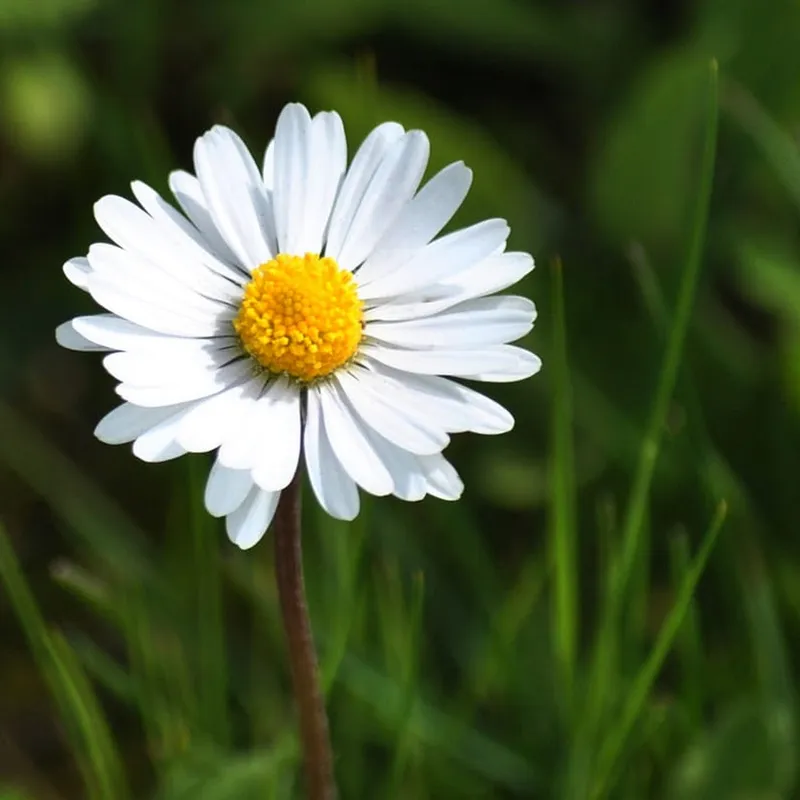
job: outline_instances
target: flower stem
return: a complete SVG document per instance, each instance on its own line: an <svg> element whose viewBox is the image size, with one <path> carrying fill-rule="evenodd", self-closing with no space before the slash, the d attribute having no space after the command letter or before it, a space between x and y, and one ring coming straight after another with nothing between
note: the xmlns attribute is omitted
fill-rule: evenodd
<svg viewBox="0 0 800 800"><path fill-rule="evenodd" d="M318 666L305 595L302 560L300 469L281 495L273 524L273 533L275 544L275 568L280 603L288 650L293 688L299 716L299 725L304 755L308 800L334 800L336 792L333 776L333 765L327 718L320 685Z"/></svg>

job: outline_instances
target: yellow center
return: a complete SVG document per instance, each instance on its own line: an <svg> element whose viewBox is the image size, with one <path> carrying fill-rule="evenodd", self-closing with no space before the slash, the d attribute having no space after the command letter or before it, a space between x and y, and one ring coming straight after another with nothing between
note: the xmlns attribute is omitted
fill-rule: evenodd
<svg viewBox="0 0 800 800"><path fill-rule="evenodd" d="M355 353L362 336L362 304L350 271L341 270L334 259L310 254L299 256L279 254L276 258L256 268L249 283L245 287L241 306L233 325L245 350L266 369L273 373L286 374L306 383L326 376L348 361Z"/></svg>

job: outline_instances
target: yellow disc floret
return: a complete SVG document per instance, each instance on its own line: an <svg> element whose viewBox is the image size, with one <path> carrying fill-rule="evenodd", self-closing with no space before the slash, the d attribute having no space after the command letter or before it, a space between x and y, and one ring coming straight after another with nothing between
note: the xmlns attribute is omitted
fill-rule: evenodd
<svg viewBox="0 0 800 800"><path fill-rule="evenodd" d="M273 373L288 375L302 382L309 382L328 375L352 358L362 337L362 303L358 296L356 285L350 272L340 269L334 259L310 254L299 256L279 254L276 258L256 268L249 283L245 287L240 309L233 323L244 349L263 367Z"/></svg>

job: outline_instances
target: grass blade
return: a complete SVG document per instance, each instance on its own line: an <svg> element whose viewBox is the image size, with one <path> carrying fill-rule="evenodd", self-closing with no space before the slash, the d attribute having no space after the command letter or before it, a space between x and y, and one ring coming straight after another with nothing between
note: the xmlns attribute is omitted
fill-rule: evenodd
<svg viewBox="0 0 800 800"><path fill-rule="evenodd" d="M776 123L759 103L757 99L742 86L735 84L726 84L722 99L723 108L755 142L772 168L777 179L791 196L797 206L800 207L800 154L796 139L786 132Z"/></svg>
<svg viewBox="0 0 800 800"><path fill-rule="evenodd" d="M576 556L576 504L572 433L572 399L568 363L562 266L560 259L553 263L553 286L552 299L555 324L553 368L554 380L552 426L552 435L550 545L554 574L553 630L554 648L567 708L572 709L577 651L578 627L579 586Z"/></svg>
<svg viewBox="0 0 800 800"><path fill-rule="evenodd" d="M106 719L92 687L73 650L60 633L48 629L23 574L4 529L0 525L0 575L38 665L60 710L62 719L66 727L71 745L84 777L88 799L93 800L123 799L129 796L120 756Z"/></svg>
<svg viewBox="0 0 800 800"><path fill-rule="evenodd" d="M647 507L650 488L659 452L665 422L676 382L692 309L702 260L714 174L718 121L718 69L715 60L709 67L709 88L705 135L699 183L693 215L693 222L688 254L681 279L675 315L669 336L651 413L640 451L636 471L622 527L622 549L615 576L615 595L621 599L633 568Z"/></svg>
<svg viewBox="0 0 800 800"><path fill-rule="evenodd" d="M604 797L615 766L630 733L639 717L655 681L673 645L684 620L690 609L694 592L715 544L727 513L727 505L723 500L719 505L709 528L703 539L699 552L691 564L678 591L676 599L660 630L649 656L634 678L617 723L606 736L598 756L592 798Z"/></svg>
<svg viewBox="0 0 800 800"><path fill-rule="evenodd" d="M196 660L193 671L198 699L199 722L201 729L211 742L223 747L228 743L230 737L227 698L227 668L221 573L219 558L219 537L216 522L205 510L203 502L203 482L205 478L205 467L199 458L188 458L189 521L193 546L193 569L191 573L195 597L195 614Z"/></svg>

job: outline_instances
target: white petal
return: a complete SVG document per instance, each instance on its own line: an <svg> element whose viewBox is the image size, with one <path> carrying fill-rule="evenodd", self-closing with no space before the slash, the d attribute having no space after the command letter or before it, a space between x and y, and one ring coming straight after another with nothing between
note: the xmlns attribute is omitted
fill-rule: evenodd
<svg viewBox="0 0 800 800"><path fill-rule="evenodd" d="M241 549L248 549L256 544L263 536L270 524L277 508L280 492L265 492L257 487L253 487L245 500L236 510L226 517L226 529L229 539Z"/></svg>
<svg viewBox="0 0 800 800"><path fill-rule="evenodd" d="M207 452L218 447L231 435L239 422L242 409L260 394L264 384L264 378L259 376L246 382L235 385L217 394L196 402L195 406L184 416L176 439L189 452Z"/></svg>
<svg viewBox="0 0 800 800"><path fill-rule="evenodd" d="M464 485L455 469L441 454L429 456L419 456L418 461L426 477L428 493L440 499L451 501L458 500L463 492Z"/></svg>
<svg viewBox="0 0 800 800"><path fill-rule="evenodd" d="M359 513L359 494L355 483L347 474L334 454L326 432L318 390L313 388L307 392L307 400L303 447L306 465L310 483L319 503L328 514L338 519L352 521Z"/></svg>
<svg viewBox="0 0 800 800"><path fill-rule="evenodd" d="M325 254L338 260L346 237L370 183L390 147L404 135L404 129L397 123L389 122L378 126L368 135L358 150L345 176L332 211Z"/></svg>
<svg viewBox="0 0 800 800"><path fill-rule="evenodd" d="M321 112L312 119L310 166L309 206L304 236L308 238L303 243L302 251L321 254L326 240L333 204L340 188L347 165L347 147L345 133L341 118L334 112Z"/></svg>
<svg viewBox="0 0 800 800"><path fill-rule="evenodd" d="M426 475L420 470L417 457L403 449L394 445L379 435L374 435L373 440L373 445L392 476L394 486L393 495L405 501L413 502L421 500L426 494L428 482Z"/></svg>
<svg viewBox="0 0 800 800"><path fill-rule="evenodd" d="M515 355L515 362L513 366L509 366L498 364L475 373L462 375L466 378L479 381L494 382L511 382L528 378L537 373L541 368L541 361L539 357L525 349L509 345L503 345L507 352Z"/></svg>
<svg viewBox="0 0 800 800"><path fill-rule="evenodd" d="M87 258L83 257L71 258L63 265L62 269L65 275L70 282L77 287L84 290L88 290L88 286L87 282L88 276L92 270Z"/></svg>
<svg viewBox="0 0 800 800"><path fill-rule="evenodd" d="M499 296L466 301L438 315L398 322L371 322L366 325L365 334L370 337L391 344L407 347L427 349L436 347L458 349L465 349L514 341L529 333L532 328L536 313L534 304L526 298L511 296Z"/></svg>
<svg viewBox="0 0 800 800"><path fill-rule="evenodd" d="M156 332L172 336L205 337L229 333L235 314L231 311L218 314L207 313L203 314L191 308L178 305L147 286L128 282L121 276L107 276L94 273L90 279L92 296L97 303L123 318Z"/></svg>
<svg viewBox="0 0 800 800"><path fill-rule="evenodd" d="M497 252L504 245L510 230L504 219L491 219L447 235L431 242L399 270L384 275L360 287L359 296L364 300L408 294L444 280L449 276L469 268L478 262Z"/></svg>
<svg viewBox="0 0 800 800"><path fill-rule="evenodd" d="M108 348L97 344L83 336L83 335L75 329L74 320L63 323L56 328L55 333L55 337L58 344L68 349L80 351L107 351Z"/></svg>
<svg viewBox="0 0 800 800"><path fill-rule="evenodd" d="M450 433L468 431L484 434L498 434L510 431L514 423L512 415L496 402L475 391L448 379L433 375L419 375L394 369L369 359L366 364L362 377L364 383L374 383L376 392L407 410L408 416L419 415L429 424L438 425Z"/></svg>
<svg viewBox="0 0 800 800"><path fill-rule="evenodd" d="M250 469L255 462L262 448L269 446L253 435L254 423L261 410L258 404L263 403L270 404L269 394L271 386L264 376L259 376L260 380L251 381L247 386L239 401L234 425L227 431L220 448L218 458L223 465L235 469Z"/></svg>
<svg viewBox="0 0 800 800"><path fill-rule="evenodd" d="M170 189L184 212L198 230L203 239L217 256L225 262L236 266L243 270L245 266L237 257L223 238L213 219L200 183L196 177L184 171L177 170L172 172L169 176L169 183Z"/></svg>
<svg viewBox="0 0 800 800"><path fill-rule="evenodd" d="M371 253L384 234L394 222L404 207L413 196L425 171L429 153L429 141L422 131L410 131L390 147L365 190L342 244L337 260L341 267L352 270L359 266Z"/></svg>
<svg viewBox="0 0 800 800"><path fill-rule="evenodd" d="M461 161L449 165L434 176L405 206L397 219L381 239L372 253L358 271L359 283L365 283L392 272L400 267L436 236L452 217L465 198L472 181L472 172Z"/></svg>
<svg viewBox="0 0 800 800"><path fill-rule="evenodd" d="M133 454L144 461L153 463L167 461L183 455L186 451L176 440L176 435L180 422L186 411L180 410L139 436L133 443Z"/></svg>
<svg viewBox="0 0 800 800"><path fill-rule="evenodd" d="M265 186L268 192L272 192L274 188L274 169L275 165L274 148L274 138L269 143L265 151L262 170L262 175Z"/></svg>
<svg viewBox="0 0 800 800"><path fill-rule="evenodd" d="M232 470L220 464L218 459L215 459L207 481L204 496L205 507L210 515L214 517L221 517L232 513L242 504L253 487L253 483L249 470Z"/></svg>
<svg viewBox="0 0 800 800"><path fill-rule="evenodd" d="M183 216L150 187L139 181L134 181L131 185L135 197L163 232L178 247L185 253L185 258L197 261L222 278L229 284L227 290L233 293L240 292L235 288L241 286L249 277L242 268L233 264L229 257L222 257L216 250L213 244L205 240L202 234Z"/></svg>
<svg viewBox="0 0 800 800"><path fill-rule="evenodd" d="M309 155L311 147L311 118L306 108L300 103L291 103L284 107L277 119L274 142L274 174L273 203L276 233L279 251L299 255L303 252L297 248L303 236L306 197L309 178Z"/></svg>
<svg viewBox="0 0 800 800"><path fill-rule="evenodd" d="M368 425L390 442L412 453L421 454L429 454L440 452L450 442L445 428L438 428L430 424L430 419L425 414L425 408L410 408L397 403L396 398L387 393L381 392L380 381L375 379L365 370L354 369L352 373L341 372L336 378L354 409L364 421Z"/></svg>
<svg viewBox="0 0 800 800"><path fill-rule="evenodd" d="M512 286L534 269L534 260L530 254L522 252L508 252L493 255L475 264L467 270L455 273L445 278L443 283L458 289L463 299L478 297L494 293Z"/></svg>
<svg viewBox="0 0 800 800"><path fill-rule="evenodd" d="M113 195L107 195L95 203L94 211L97 222L113 241L137 259L167 275L176 282L205 297L225 301L238 300L241 295L241 287L205 266L202 249L193 250L176 242L170 231L180 234L181 230L171 223L168 231L159 225L144 211L126 199ZM189 245L194 244L188 238Z"/></svg>
<svg viewBox="0 0 800 800"><path fill-rule="evenodd" d="M104 416L95 428L94 434L101 441L107 444L120 444L133 441L144 433L188 407L188 404L155 408L147 408L127 403L123 403Z"/></svg>
<svg viewBox="0 0 800 800"><path fill-rule="evenodd" d="M131 351L156 351L175 342L191 342L208 340L170 336L161 334L112 314L98 314L75 318L72 322L76 331L90 341L109 349Z"/></svg>
<svg viewBox="0 0 800 800"><path fill-rule="evenodd" d="M235 310L193 294L187 289L176 289L168 283L167 277L156 279L146 270L121 267L117 269L106 268L96 270L89 276L89 290L96 302L121 317L151 330L170 335L195 337L213 336L222 332L229 333L231 323L235 315ZM97 253L97 258L109 265L113 260ZM118 260L123 263L128 256L123 251L117 250L123 256ZM93 251L102 245L93 245Z"/></svg>
<svg viewBox="0 0 800 800"><path fill-rule="evenodd" d="M465 271L456 273L446 278L443 282L421 290L418 298L409 300L409 295L403 295L398 298L390 298L367 310L364 316L365 321L388 321L416 319L440 313L466 300L488 295L511 286L531 271L534 265L532 257L526 253L511 252L495 254L479 262Z"/></svg>
<svg viewBox="0 0 800 800"><path fill-rule="evenodd" d="M222 126L215 126L196 141L194 152L195 170L201 185L208 209L218 230L243 265L253 268L270 260L276 253L276 249L271 202L252 157L239 137L231 130Z"/></svg>
<svg viewBox="0 0 800 800"><path fill-rule="evenodd" d="M295 103L287 105L280 114L276 127L274 153L274 181L273 198L279 247L282 252L294 254L321 253L333 202L346 166L346 144L343 126L339 115L324 111L312 120L304 106Z"/></svg>
<svg viewBox="0 0 800 800"><path fill-rule="evenodd" d="M175 404L212 396L252 375L252 362L245 357L213 371L198 372L190 377L182 375L177 381L157 386L135 386L128 384L120 384L116 390L121 397L135 404L150 407Z"/></svg>
<svg viewBox="0 0 800 800"><path fill-rule="evenodd" d="M170 342L166 340L159 350L149 350L112 353L104 358L103 365L108 372L119 381L135 386L155 386L180 382L185 379L192 381L201 373L213 372L240 356L240 349L235 340L220 338L216 339L175 339Z"/></svg>
<svg viewBox="0 0 800 800"><path fill-rule="evenodd" d="M301 446L300 394L297 385L289 382L287 378L279 378L270 387L264 398L257 401L255 411L251 420L253 437L257 445L256 454L252 466L252 477L256 484L266 491L278 491L289 485L297 470Z"/></svg>
<svg viewBox="0 0 800 800"><path fill-rule="evenodd" d="M379 496L390 494L394 488L391 476L375 450L365 426L352 411L344 395L336 385L329 383L320 385L318 390L326 432L335 455L352 479L369 493Z"/></svg>
<svg viewBox="0 0 800 800"><path fill-rule="evenodd" d="M536 373L541 365L539 359L527 351L512 345L498 345L472 350L432 350L428 351L395 349L368 343L361 348L363 354L394 368L418 374L457 376L499 382L520 380Z"/></svg>

